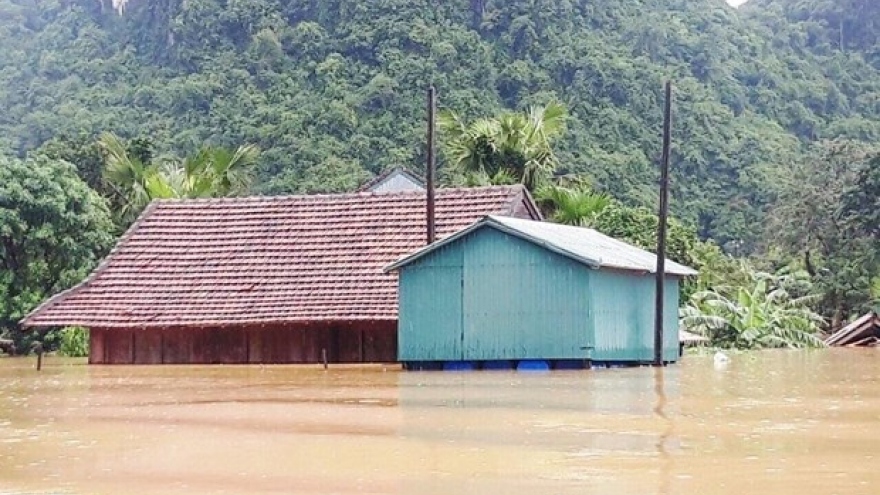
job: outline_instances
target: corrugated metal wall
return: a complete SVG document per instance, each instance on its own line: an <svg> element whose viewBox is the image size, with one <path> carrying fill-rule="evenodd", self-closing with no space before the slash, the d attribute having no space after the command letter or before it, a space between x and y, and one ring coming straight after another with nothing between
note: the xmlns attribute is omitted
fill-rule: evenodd
<svg viewBox="0 0 880 495"><path fill-rule="evenodd" d="M596 341L592 359L600 361L653 361L654 336L655 275L604 269L593 272L592 282L592 301ZM678 355L678 280L670 276L666 282L664 292L664 360L676 362Z"/></svg>
<svg viewBox="0 0 880 495"><path fill-rule="evenodd" d="M589 271L586 267L514 237L489 229L483 229L404 268L400 275L399 359L403 361L523 359L528 358L578 359L587 358L592 319L586 297L589 292Z"/></svg>
<svg viewBox="0 0 880 495"><path fill-rule="evenodd" d="M495 360L508 359L590 359L598 361L648 361L653 360L654 276L621 271L595 270L523 240L490 228L484 228L403 268L400 275L399 357L401 361ZM666 327L664 359L675 362L678 356L678 281L671 277L666 284Z"/></svg>
<svg viewBox="0 0 880 495"><path fill-rule="evenodd" d="M406 267L399 275L399 289L398 358L403 361L420 360L434 360L441 361L462 359L462 243L455 243L438 250Z"/></svg>
<svg viewBox="0 0 880 495"><path fill-rule="evenodd" d="M588 357L587 348L590 344L590 314L586 297L589 292L589 273L586 267L520 239L485 227L466 239L464 254L464 358L471 360L510 359L575 359Z"/></svg>

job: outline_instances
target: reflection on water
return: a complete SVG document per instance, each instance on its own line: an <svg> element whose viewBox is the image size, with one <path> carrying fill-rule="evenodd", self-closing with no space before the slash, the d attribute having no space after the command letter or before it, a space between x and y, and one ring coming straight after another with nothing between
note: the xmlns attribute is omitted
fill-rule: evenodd
<svg viewBox="0 0 880 495"><path fill-rule="evenodd" d="M514 372L406 373L383 367L321 369L289 366L177 367L93 367L49 357L38 374L31 359L0 359L0 493L219 493L546 494L740 494L744 493L875 494L880 483L880 350L835 349L818 352L773 352L736 356L724 369L715 369L711 357L692 357L670 367L518 374Z"/></svg>

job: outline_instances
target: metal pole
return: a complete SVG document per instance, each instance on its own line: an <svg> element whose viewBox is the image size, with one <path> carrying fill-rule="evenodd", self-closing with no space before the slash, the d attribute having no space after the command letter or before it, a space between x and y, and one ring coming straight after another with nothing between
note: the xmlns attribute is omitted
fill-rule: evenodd
<svg viewBox="0 0 880 495"><path fill-rule="evenodd" d="M433 243L435 239L435 127L436 95L434 86L432 84L428 89L427 97L428 115L427 138L426 190L427 198L427 244Z"/></svg>
<svg viewBox="0 0 880 495"><path fill-rule="evenodd" d="M672 105L672 86L671 81L667 81L665 87L665 99L663 141L660 186L660 199L658 225L656 279L654 362L655 367L664 365L663 356L664 287L665 275L666 245L666 234L668 210L669 161L670 157Z"/></svg>

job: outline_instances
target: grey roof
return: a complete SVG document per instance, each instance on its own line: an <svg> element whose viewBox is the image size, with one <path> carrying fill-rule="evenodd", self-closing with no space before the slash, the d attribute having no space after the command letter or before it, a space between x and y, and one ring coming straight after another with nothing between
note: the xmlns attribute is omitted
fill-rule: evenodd
<svg viewBox="0 0 880 495"><path fill-rule="evenodd" d="M657 258L655 254L622 241L610 237L591 229L544 222L497 216L487 216L468 227L438 242L434 243L408 255L387 267L385 271L395 270L419 258L436 249L483 227L490 227L523 239L594 268L609 268L650 273L655 273ZM688 276L698 274L693 269L667 259L665 269L667 274L679 276Z"/></svg>
<svg viewBox="0 0 880 495"><path fill-rule="evenodd" d="M358 192L390 192L413 191L421 191L425 190L425 183L424 179L405 169L398 167L387 171L377 176L359 188Z"/></svg>

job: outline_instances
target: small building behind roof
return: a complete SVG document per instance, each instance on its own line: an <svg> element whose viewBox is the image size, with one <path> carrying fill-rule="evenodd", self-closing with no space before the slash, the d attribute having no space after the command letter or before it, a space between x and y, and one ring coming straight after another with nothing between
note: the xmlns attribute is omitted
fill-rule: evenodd
<svg viewBox="0 0 880 495"><path fill-rule="evenodd" d="M380 192L384 193L391 192L416 191L426 191L425 181L420 177L413 173L401 167L397 167L386 171L380 174L362 186L358 192Z"/></svg>
<svg viewBox="0 0 880 495"><path fill-rule="evenodd" d="M439 363L479 363L488 368L499 362L525 362L539 359L557 366L594 362L637 363L653 361L656 255L590 229L521 219L487 216L461 231L405 257L385 269L399 271L399 359L410 368L433 368ZM664 299L664 361L673 362L679 358L679 282L697 271L667 260Z"/></svg>

